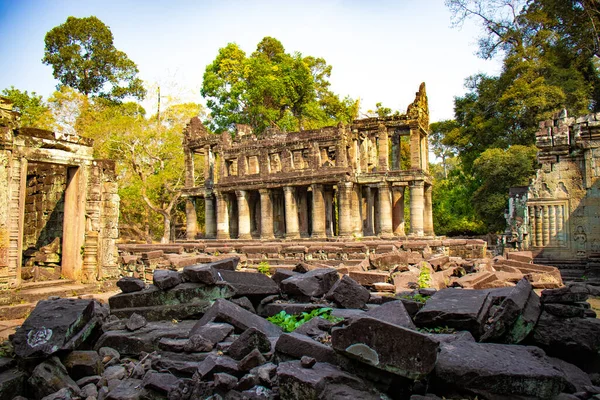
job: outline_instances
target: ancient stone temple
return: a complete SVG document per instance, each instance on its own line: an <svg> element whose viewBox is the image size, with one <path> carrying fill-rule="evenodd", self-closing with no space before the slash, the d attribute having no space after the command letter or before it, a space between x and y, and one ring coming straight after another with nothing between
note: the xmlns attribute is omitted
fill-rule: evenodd
<svg viewBox="0 0 600 400"><path fill-rule="evenodd" d="M376 236L383 237L421 237L434 235L432 219L432 182L428 170L428 106L425 85L421 84L414 101L403 115L355 120L352 124L290 133L268 131L258 138L245 126L238 126L234 140L228 131L218 135L210 134L197 118L191 120L184 133L187 168L185 196L187 200L187 237L192 240L198 236L195 200L204 200L205 220L204 238L231 239L315 238ZM410 229L405 233L405 197L410 198ZM203 177L196 177L194 163L203 162Z"/></svg>
<svg viewBox="0 0 600 400"><path fill-rule="evenodd" d="M92 140L75 136L59 137L54 132L20 126L18 113L12 110L12 104L6 99L0 97L0 205L0 289L18 287L23 279L56 279L60 277L88 282L118 275L115 241L118 236L118 213L119 201L113 161L93 159Z"/></svg>
<svg viewBox="0 0 600 400"><path fill-rule="evenodd" d="M596 262L600 256L600 114L592 114L577 118L568 117L566 110L555 115L553 119L541 122L539 130L536 135L536 144L539 150L538 157L541 167L538 171L535 179L528 189L527 198L528 239L526 245L533 250L537 257L552 260L580 260L585 263Z"/></svg>

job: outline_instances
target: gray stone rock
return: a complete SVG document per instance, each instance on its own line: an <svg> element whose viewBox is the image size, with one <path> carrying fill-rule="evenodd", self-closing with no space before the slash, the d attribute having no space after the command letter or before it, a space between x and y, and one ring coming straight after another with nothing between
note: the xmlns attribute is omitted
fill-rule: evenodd
<svg viewBox="0 0 600 400"><path fill-rule="evenodd" d="M265 387L261 386L255 386L241 393L242 399L255 400L269 400L274 398L273 391Z"/></svg>
<svg viewBox="0 0 600 400"><path fill-rule="evenodd" d="M259 377L251 372L239 379L239 381L235 388L238 391L242 391L247 390L259 384Z"/></svg>
<svg viewBox="0 0 600 400"><path fill-rule="evenodd" d="M64 358L62 362L71 378L78 380L84 377L89 376L99 375L103 373L104 369L102 362L102 360L96 351L73 351Z"/></svg>
<svg viewBox="0 0 600 400"><path fill-rule="evenodd" d="M153 284L157 287L162 290L167 290L172 288L182 283L182 277L177 271L165 270L156 269L153 274Z"/></svg>
<svg viewBox="0 0 600 400"><path fill-rule="evenodd" d="M279 327L260 317L225 299L219 299L214 302L211 308L207 310L203 317L199 320L190 333L195 334L198 328L207 324L207 323L219 321L229 323L239 330L244 331L249 328L253 327L262 332L267 336L278 337L282 332Z"/></svg>
<svg viewBox="0 0 600 400"><path fill-rule="evenodd" d="M311 368L315 365L317 361L315 358L307 356L302 356L301 360L301 366L304 368Z"/></svg>
<svg viewBox="0 0 600 400"><path fill-rule="evenodd" d="M246 297L243 297L239 298L231 299L232 302L253 313L256 314L256 311L251 301Z"/></svg>
<svg viewBox="0 0 600 400"><path fill-rule="evenodd" d="M249 371L254 368L265 363L266 363L266 359L256 347L251 352L247 354L244 358L239 361L239 369L242 371Z"/></svg>
<svg viewBox="0 0 600 400"><path fill-rule="evenodd" d="M12 340L13 347L16 355L23 358L38 357L47 357L60 350L73 350L90 336L101 318L96 314L97 310L94 300L64 299L40 301L30 315L16 332Z"/></svg>
<svg viewBox="0 0 600 400"><path fill-rule="evenodd" d="M548 357L550 362L561 371L562 371L567 381L567 385L563 391L570 393L581 392L585 391L585 388L593 385L589 375L576 366L558 358Z"/></svg>
<svg viewBox="0 0 600 400"><path fill-rule="evenodd" d="M276 351L298 359L305 355L314 358L320 362L325 362L333 364L337 363L336 353L331 347L316 341L305 335L304 335L293 332L281 335L278 340L275 347Z"/></svg>
<svg viewBox="0 0 600 400"><path fill-rule="evenodd" d="M27 375L23 372L16 369L8 369L0 373L0 400L10 400L14 398L17 394L22 394L24 391L25 383L27 379Z"/></svg>
<svg viewBox="0 0 600 400"><path fill-rule="evenodd" d="M334 284L325 297L343 308L360 309L364 308L370 296L370 292L365 288L347 275L344 275L341 279L334 283Z"/></svg>
<svg viewBox="0 0 600 400"><path fill-rule="evenodd" d="M583 308L577 305L566 304L554 303L545 303L544 306L544 311L557 317L562 318L584 318L586 309Z"/></svg>
<svg viewBox="0 0 600 400"><path fill-rule="evenodd" d="M81 389L82 397L86 398L91 397L97 397L98 395L98 390L95 384L91 383L90 383L80 388Z"/></svg>
<svg viewBox="0 0 600 400"><path fill-rule="evenodd" d="M126 328L130 331L134 331L139 329L147 325L147 320L142 316L136 313L133 313L128 319L126 323Z"/></svg>
<svg viewBox="0 0 600 400"><path fill-rule="evenodd" d="M561 303L565 304L586 301L590 294L590 290L586 284L575 283L556 289L547 289L541 292L541 301L543 304L550 303Z"/></svg>
<svg viewBox="0 0 600 400"><path fill-rule="evenodd" d="M213 377L214 383L217 388L224 391L228 391L236 387L238 383L238 378L232 375L225 373L215 373Z"/></svg>
<svg viewBox="0 0 600 400"><path fill-rule="evenodd" d="M174 375L170 373L161 373L153 371L149 371L144 377L142 381L142 385L144 388L153 390L158 392L162 394L167 394L178 382L179 378Z"/></svg>
<svg viewBox="0 0 600 400"><path fill-rule="evenodd" d="M219 356L215 354L211 354L198 364L196 374L204 380L210 380L214 374L222 372L234 375L239 375L240 369L237 361L227 356Z"/></svg>
<svg viewBox="0 0 600 400"><path fill-rule="evenodd" d="M443 388L453 387L465 390L488 393L487 398L492 395L517 396L527 396L545 399L550 399L562 392L567 383L563 373L553 366L542 350L535 347L485 343L479 343L468 341L455 341L450 343L441 343L441 349L435 369L435 378L436 386Z"/></svg>
<svg viewBox="0 0 600 400"><path fill-rule="evenodd" d="M325 333L329 332L334 323L321 317L314 317L307 322L301 325L301 326L294 330L294 333L299 334L310 336L311 338L315 338L322 337Z"/></svg>
<svg viewBox="0 0 600 400"><path fill-rule="evenodd" d="M182 338L178 339L164 338L160 338L158 345L159 349L172 352L183 352L185 349L185 347L189 340Z"/></svg>
<svg viewBox="0 0 600 400"><path fill-rule="evenodd" d="M183 348L184 351L189 353L192 352L209 352L213 350L214 345L212 341L206 338L200 334L195 334L190 336L190 337L185 344Z"/></svg>
<svg viewBox="0 0 600 400"><path fill-rule="evenodd" d="M219 279L217 275L217 271L209 265L203 264L198 264L190 266L184 267L182 274L184 279L189 282L193 282L206 284L211 285L217 282Z"/></svg>
<svg viewBox="0 0 600 400"><path fill-rule="evenodd" d="M131 277L123 277L117 281L116 285L120 288L123 293L130 293L139 291L145 289L145 282L140 279Z"/></svg>
<svg viewBox="0 0 600 400"><path fill-rule="evenodd" d="M214 345L219 342L223 341L229 334L233 332L234 328L232 325L225 323L219 323L211 322L201 326L195 326L190 333L192 335L199 335L210 341Z"/></svg>
<svg viewBox="0 0 600 400"><path fill-rule="evenodd" d="M388 302L374 308L366 312L363 316L374 318L389 323L411 329L416 329L416 328L402 301L398 300L399 301Z"/></svg>
<svg viewBox="0 0 600 400"><path fill-rule="evenodd" d="M68 374L66 369L57 357L51 357L36 366L28 380L29 387L37 399L53 394L63 388L70 388L74 393L78 394L80 393L80 389L76 383Z"/></svg>
<svg viewBox="0 0 600 400"><path fill-rule="evenodd" d="M102 379L103 377L106 381L115 380L120 380L124 378L126 376L127 372L124 366L120 365L114 365L116 366L111 366L106 369L102 375Z"/></svg>
<svg viewBox="0 0 600 400"><path fill-rule="evenodd" d="M338 272L334 269L315 269L303 274L296 275L286 279L281 282L281 287L282 291L288 294L306 297L320 297L327 293L331 288L339 279Z"/></svg>
<svg viewBox="0 0 600 400"><path fill-rule="evenodd" d="M266 275L259 273L221 270L216 273L221 281L223 281L232 286L236 292L236 296L247 296L254 299L260 299L270 295L279 294L279 288L276 282Z"/></svg>
<svg viewBox="0 0 600 400"><path fill-rule="evenodd" d="M280 285L282 281L293 276L301 274L297 272L284 269L277 269L275 273L271 276L271 279L277 283L279 285Z"/></svg>
<svg viewBox="0 0 600 400"><path fill-rule="evenodd" d="M102 376L97 375L93 375L91 376L86 376L76 381L77 385L81 388L91 383L95 385L100 381L101 377Z"/></svg>
<svg viewBox="0 0 600 400"><path fill-rule="evenodd" d="M210 263L204 264L218 270L220 270L235 271L240 260L241 259L237 256L233 256L233 257L224 258Z"/></svg>
<svg viewBox="0 0 600 400"><path fill-rule="evenodd" d="M258 378L261 385L269 387L273 387L272 386L276 377L277 369L277 365L270 363L266 363L252 370L251 373L254 373Z"/></svg>
<svg viewBox="0 0 600 400"><path fill-rule="evenodd" d="M142 399L146 397L146 390L142 388L142 380L138 379L126 379L119 382L107 395L106 400L137 400Z"/></svg>
<svg viewBox="0 0 600 400"><path fill-rule="evenodd" d="M6 371L7 370L15 366L16 362L13 358L4 357L0 357L0 372Z"/></svg>
<svg viewBox="0 0 600 400"><path fill-rule="evenodd" d="M231 345L228 350L229 355L234 359L241 360L254 349L258 349L262 353L268 353L271 349L271 344L268 338L264 333L257 329L252 327L244 331Z"/></svg>
<svg viewBox="0 0 600 400"><path fill-rule="evenodd" d="M489 291L481 290L444 289L437 292L427 301L425 305L416 315L414 321L417 326L431 328L446 326L458 330L469 330L477 339L479 336L483 319L488 310L484 308Z"/></svg>
<svg viewBox="0 0 600 400"><path fill-rule="evenodd" d="M435 365L439 343L426 335L400 326L367 317L362 317L355 320L345 327L332 329L332 345L335 350L377 368L411 379L419 379L424 377L432 371Z"/></svg>
<svg viewBox="0 0 600 400"><path fill-rule="evenodd" d="M58 391L52 394L46 396L41 399L42 400L73 400L78 399L81 397L80 396L74 393L73 389L69 388L63 388Z"/></svg>

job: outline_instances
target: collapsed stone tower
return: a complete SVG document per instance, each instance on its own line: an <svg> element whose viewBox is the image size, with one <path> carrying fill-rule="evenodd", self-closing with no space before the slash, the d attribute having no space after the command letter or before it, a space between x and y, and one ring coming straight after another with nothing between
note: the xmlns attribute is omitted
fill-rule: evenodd
<svg viewBox="0 0 600 400"><path fill-rule="evenodd" d="M0 97L0 193L0 290L19 286L26 270L34 270L36 277L49 279L62 277L87 282L118 275L116 241L118 234L119 198L117 192L114 161L106 160L97 160L93 158L92 140L76 136L61 137L50 131L19 126L19 112L13 111L11 101ZM24 265L24 256L30 264Z"/></svg>
<svg viewBox="0 0 600 400"><path fill-rule="evenodd" d="M416 98L403 115L355 120L351 124L306 131L286 133L272 130L257 138L247 126L239 126L234 140L228 131L218 136L210 134L197 118L192 119L185 130L186 186L183 196L187 198L187 239L195 239L198 233L195 200L204 199L205 238L232 239L314 238L378 236L382 237L405 236L404 204L406 188L410 190L410 237L433 236L432 209L432 181L428 171L428 142L429 112L424 82L416 94ZM204 162L204 177L195 177L194 162Z"/></svg>

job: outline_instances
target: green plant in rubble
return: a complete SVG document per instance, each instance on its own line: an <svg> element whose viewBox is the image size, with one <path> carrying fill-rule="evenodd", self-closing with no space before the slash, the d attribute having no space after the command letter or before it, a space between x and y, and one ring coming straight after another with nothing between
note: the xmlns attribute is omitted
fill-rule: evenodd
<svg viewBox="0 0 600 400"><path fill-rule="evenodd" d="M260 273L270 276L270 265L267 261L263 261L258 264L257 271Z"/></svg>
<svg viewBox="0 0 600 400"><path fill-rule="evenodd" d="M418 330L424 333L445 334L452 334L456 333L456 330L447 326L443 326L445 327L424 328L419 328Z"/></svg>
<svg viewBox="0 0 600 400"><path fill-rule="evenodd" d="M418 279L418 284L419 288L429 288L431 285L431 273L428 267L424 265L423 264L420 268L420 273Z"/></svg>
<svg viewBox="0 0 600 400"><path fill-rule="evenodd" d="M295 315L289 314L282 310L281 312L271 317L267 318L267 320L274 324L279 326L286 332L292 332L299 327L310 320L315 317L320 317L332 322L334 324L342 321L344 318L336 317L331 315L332 309L330 308L321 308L312 310L310 313L305 312Z"/></svg>
<svg viewBox="0 0 600 400"><path fill-rule="evenodd" d="M418 293L416 293L412 295L405 295L401 297L407 299L422 303L426 303L426 301L432 296L425 296Z"/></svg>
<svg viewBox="0 0 600 400"><path fill-rule="evenodd" d="M11 358L14 356L14 350L10 341L9 342L8 340L1 343L0 344L0 357L4 357Z"/></svg>

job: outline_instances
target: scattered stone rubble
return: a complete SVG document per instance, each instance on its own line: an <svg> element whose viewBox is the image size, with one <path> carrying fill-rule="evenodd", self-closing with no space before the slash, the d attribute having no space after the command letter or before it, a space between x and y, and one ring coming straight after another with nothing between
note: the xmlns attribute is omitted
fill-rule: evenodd
<svg viewBox="0 0 600 400"><path fill-rule="evenodd" d="M138 278L124 277L117 283L123 292L110 298L108 307L91 300L57 298L42 301L12 337L14 358L0 358L0 400L16 398L112 400L147 399L441 399L591 399L600 397L600 322L586 301L589 296L600 296L600 288L580 283L563 286L555 268L531 264L524 259L468 260L436 254L426 258L394 252L373 255L359 268L343 271L302 262L290 269L278 269L272 276L240 270L239 256L185 267L179 271L155 270L150 286ZM265 319L281 312L297 314L329 306L338 323L317 316L290 333ZM395 293L377 293L379 283L393 286ZM433 288L416 288L426 275Z"/></svg>

